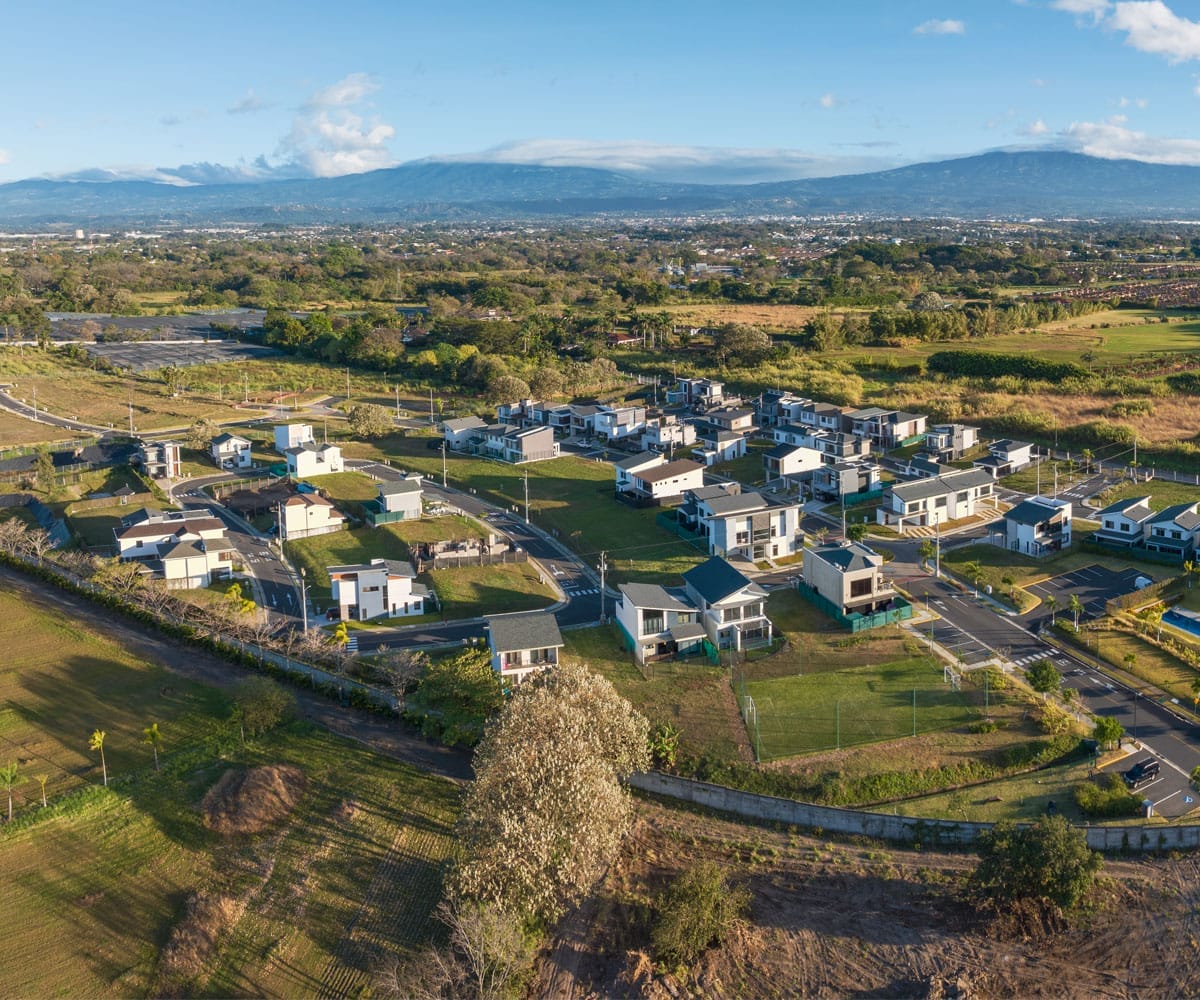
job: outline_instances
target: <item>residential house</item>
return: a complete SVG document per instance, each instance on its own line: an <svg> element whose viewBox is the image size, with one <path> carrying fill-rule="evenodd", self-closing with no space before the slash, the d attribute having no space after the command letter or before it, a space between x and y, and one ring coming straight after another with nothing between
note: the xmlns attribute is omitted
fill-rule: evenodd
<svg viewBox="0 0 1200 1000"><path fill-rule="evenodd" d="M763 392L759 397L755 405L757 423L762 428L772 428L784 423L791 422L791 408L809 401L784 390L775 389Z"/></svg>
<svg viewBox="0 0 1200 1000"><path fill-rule="evenodd" d="M519 683L533 672L552 668L559 663L559 653L564 643L554 615L548 612L526 612L491 616L485 618L493 669L505 681Z"/></svg>
<svg viewBox="0 0 1200 1000"><path fill-rule="evenodd" d="M378 495L372 503L380 515L388 515L379 519L374 523L390 523L394 521L419 519L423 513L423 480L419 474L410 474L399 480L385 480L378 483L377 487Z"/></svg>
<svg viewBox="0 0 1200 1000"><path fill-rule="evenodd" d="M965 453L977 446L979 442L979 429L975 427L956 423L934 425L927 430L925 436L924 452L933 460L939 462L949 462L961 459Z"/></svg>
<svg viewBox="0 0 1200 1000"><path fill-rule="evenodd" d="M719 430L701 435L701 444L692 449L692 453L699 461L708 466L742 457L747 453L747 439L741 432Z"/></svg>
<svg viewBox="0 0 1200 1000"><path fill-rule="evenodd" d="M344 471L340 447L329 443L318 445L312 442L308 442L289 449L285 452L288 474L295 480Z"/></svg>
<svg viewBox="0 0 1200 1000"><path fill-rule="evenodd" d="M694 534L701 533L700 516L700 504L717 497L741 495L741 487L739 483L731 481L704 486L686 491L676 514L678 523L686 530Z"/></svg>
<svg viewBox="0 0 1200 1000"><path fill-rule="evenodd" d="M719 406L724 402L724 383L706 378L680 378L674 388L666 390L667 405L679 405L703 411Z"/></svg>
<svg viewBox="0 0 1200 1000"><path fill-rule="evenodd" d="M754 424L755 410L747 408L725 406L706 411L702 420L718 431L735 432L743 435L754 431Z"/></svg>
<svg viewBox="0 0 1200 1000"><path fill-rule="evenodd" d="M648 420L642 434L642 448L666 452L670 452L677 448L686 447L695 443L697 439L696 427L693 423L681 420L673 415L666 415Z"/></svg>
<svg viewBox="0 0 1200 1000"><path fill-rule="evenodd" d="M212 439L210 447L210 452L215 464L222 469L243 469L252 467L251 441L243 437L228 433L224 433Z"/></svg>
<svg viewBox="0 0 1200 1000"><path fill-rule="evenodd" d="M570 434L574 436L591 437L596 433L596 418L605 408L596 404L570 404L571 412Z"/></svg>
<svg viewBox="0 0 1200 1000"><path fill-rule="evenodd" d="M615 488L617 493L624 493L631 492L634 487L633 473L640 471L657 467L667 464L667 460L661 453L652 451L645 451L640 453L614 462L615 480Z"/></svg>
<svg viewBox="0 0 1200 1000"><path fill-rule="evenodd" d="M857 614L866 616L891 609L897 598L897 593L882 574L883 557L870 548L858 542L845 542L824 545L805 551L802 574L803 584L830 603L844 618Z"/></svg>
<svg viewBox="0 0 1200 1000"><path fill-rule="evenodd" d="M274 426L274 450L281 454L285 454L290 450L315 441L311 424L288 424Z"/></svg>
<svg viewBox="0 0 1200 1000"><path fill-rule="evenodd" d="M876 462L863 459L841 460L820 467L813 472L811 481L814 496L826 499L838 500L857 495L876 491L882 489L882 469Z"/></svg>
<svg viewBox="0 0 1200 1000"><path fill-rule="evenodd" d="M868 439L877 446L885 450L901 447L913 439L925 434L927 417L923 415L874 407L849 412L846 416L850 423L850 432L856 436Z"/></svg>
<svg viewBox="0 0 1200 1000"><path fill-rule="evenodd" d="M1100 524L1100 528L1092 535L1092 540L1101 544L1118 547L1131 547L1141 545L1147 532L1146 527L1155 515L1149 504L1150 496L1144 496L1119 500L1105 507L1094 516Z"/></svg>
<svg viewBox="0 0 1200 1000"><path fill-rule="evenodd" d="M328 499L316 493L300 492L289 497L280 503L278 511L280 518L280 537L284 540L292 540L337 532L346 527L346 518Z"/></svg>
<svg viewBox="0 0 1200 1000"><path fill-rule="evenodd" d="M416 573L410 562L377 558L365 564L331 566L327 569L330 579L333 602L342 621L362 621L385 617L402 617L423 614L430 592L426 586L416 582Z"/></svg>
<svg viewBox="0 0 1200 1000"><path fill-rule="evenodd" d="M139 444L136 460L141 466L146 476L153 480L182 478L181 452L180 445L173 441L146 441Z"/></svg>
<svg viewBox="0 0 1200 1000"><path fill-rule="evenodd" d="M998 539L1008 550L1031 556L1038 557L1062 550L1070 546L1072 534L1072 505L1069 500L1035 496L1017 504L1005 513L1000 523L1002 533L997 531Z"/></svg>
<svg viewBox="0 0 1200 1000"><path fill-rule="evenodd" d="M479 437L482 431L488 427L487 422L476 416L470 416L442 421L442 425L444 442L448 448L457 451L467 450L472 440Z"/></svg>
<svg viewBox="0 0 1200 1000"><path fill-rule="evenodd" d="M902 476L910 478L931 478L959 471L953 466L945 465L919 453L907 459L900 458L896 460L897 471Z"/></svg>
<svg viewBox="0 0 1200 1000"><path fill-rule="evenodd" d="M225 535L225 523L206 512L180 511L163 513L144 509L124 518L121 527L113 530L118 556L122 561L136 561L144 564L150 572L166 581L168 587L184 589L206 587L214 580L231 576L236 551Z"/></svg>
<svg viewBox="0 0 1200 1000"><path fill-rule="evenodd" d="M497 422L523 427L540 425L541 421L537 419L539 403L531 399L523 399L513 403L505 403L497 406Z"/></svg>
<svg viewBox="0 0 1200 1000"><path fill-rule="evenodd" d="M699 623L700 611L683 590L672 592L658 585L632 583L619 585L621 596L616 605L615 618L627 645L639 664L664 659L701 653L706 635L705 628Z"/></svg>
<svg viewBox="0 0 1200 1000"><path fill-rule="evenodd" d="M594 429L596 436L610 442L622 441L641 434L646 425L647 411L645 406L623 406L619 407L606 407L596 414L594 420Z"/></svg>
<svg viewBox="0 0 1200 1000"><path fill-rule="evenodd" d="M714 556L704 563L685 572L683 576L687 596L697 608L709 642L718 650L730 649L739 651L769 644L773 634L773 627L765 612L767 591L751 581L722 558Z"/></svg>
<svg viewBox="0 0 1200 1000"><path fill-rule="evenodd" d="M559 455L559 445L550 427L534 427L522 429L507 424L489 425L484 429L479 447L482 454L495 459L515 464L554 458Z"/></svg>
<svg viewBox="0 0 1200 1000"><path fill-rule="evenodd" d="M845 419L846 411L836 404L806 400L797 405L789 408L789 422L795 423L816 429L837 432L849 431L850 427Z"/></svg>
<svg viewBox="0 0 1200 1000"><path fill-rule="evenodd" d="M786 480L790 482L808 482L812 480L814 471L826 464L823 454L815 448L778 443L775 447L763 453L764 474L765 480L769 483L779 480Z"/></svg>
<svg viewBox="0 0 1200 1000"><path fill-rule="evenodd" d="M628 487L622 493L642 501L659 505L678 503L686 492L703 486L704 465L685 459L641 467L629 473L631 481Z"/></svg>
<svg viewBox="0 0 1200 1000"><path fill-rule="evenodd" d="M1034 444L1006 439L994 442L988 445L988 455L973 462L975 467L985 469L995 478L1000 478L1024 469L1034 461Z"/></svg>
<svg viewBox="0 0 1200 1000"><path fill-rule="evenodd" d="M1168 507L1152 516L1144 525L1144 544L1148 550L1175 556L1182 562L1190 559L1196 548L1197 536L1200 531L1200 516L1197 512L1200 502L1185 502Z"/></svg>
<svg viewBox="0 0 1200 1000"><path fill-rule="evenodd" d="M707 538L709 554L724 556L740 556L752 562L791 556L801 550L803 537L800 527L801 507L797 504L753 492L734 495L717 496L697 501L699 533Z"/></svg>
<svg viewBox="0 0 1200 1000"><path fill-rule="evenodd" d="M992 500L994 496L994 480L988 470L973 468L935 477L891 485L885 488L877 515L878 523L896 527L903 533L905 529L918 526L932 526L974 516L981 502Z"/></svg>

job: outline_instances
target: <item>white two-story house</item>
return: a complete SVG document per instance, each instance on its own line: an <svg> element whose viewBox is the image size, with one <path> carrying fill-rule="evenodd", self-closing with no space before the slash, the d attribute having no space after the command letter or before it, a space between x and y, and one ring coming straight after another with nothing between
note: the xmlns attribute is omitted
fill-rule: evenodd
<svg viewBox="0 0 1200 1000"><path fill-rule="evenodd" d="M1095 518L1101 525L1092 537L1096 542L1110 546L1127 547L1140 546L1144 541L1145 527L1155 515L1149 504L1150 496L1144 496L1119 500L1107 506L1097 513Z"/></svg>
<svg viewBox="0 0 1200 1000"><path fill-rule="evenodd" d="M212 439L210 448L210 452L214 462L220 469L243 469L252 467L251 441L243 437L228 433L224 433Z"/></svg>
<svg viewBox="0 0 1200 1000"><path fill-rule="evenodd" d="M908 528L919 526L933 526L974 516L977 512L981 503L994 502L995 481L987 469L973 468L948 474L885 487L877 516L878 523L895 527L902 533Z"/></svg>
<svg viewBox="0 0 1200 1000"><path fill-rule="evenodd" d="M554 615L548 612L526 612L491 616L485 618L493 670L506 682L519 683L533 672L552 668L558 664L560 651L564 643Z"/></svg>
<svg viewBox="0 0 1200 1000"><path fill-rule="evenodd" d="M615 617L624 639L639 664L672 657L692 655L702 652L706 633L699 621L700 611L684 592L672 592L658 585L631 583L620 585L621 599L617 602Z"/></svg>
<svg viewBox="0 0 1200 1000"><path fill-rule="evenodd" d="M346 525L346 518L329 500L315 493L300 492L291 496L279 504L280 524L280 538L286 541L328 534L342 530Z"/></svg>
<svg viewBox="0 0 1200 1000"><path fill-rule="evenodd" d="M292 478L301 479L322 475L342 472L344 467L340 447L329 443L318 445L312 442L308 442L289 449L285 452L288 473Z"/></svg>
<svg viewBox="0 0 1200 1000"><path fill-rule="evenodd" d="M773 636L773 627L766 615L766 590L751 581L720 557L714 557L683 574L687 596L697 608L709 642L718 649L742 650L768 644Z"/></svg>
<svg viewBox="0 0 1200 1000"><path fill-rule="evenodd" d="M1072 505L1069 500L1035 496L1017 504L1005 513L1000 523L1003 529L1002 543L1009 550L1031 556L1038 557L1063 550L1070 546L1072 538Z"/></svg>
<svg viewBox="0 0 1200 1000"><path fill-rule="evenodd" d="M423 614L429 593L428 588L416 581L416 573L410 562L377 558L365 564L328 566L333 604L337 607L340 620L362 621L384 617L402 617Z"/></svg>
<svg viewBox="0 0 1200 1000"><path fill-rule="evenodd" d="M766 497L753 491L734 495L715 496L697 502L699 532L707 537L709 554L721 556L740 556L754 562L794 555L802 548L803 536L800 526L801 508L799 504Z"/></svg>
<svg viewBox="0 0 1200 1000"><path fill-rule="evenodd" d="M845 542L838 544L827 544L805 551L802 575L804 584L829 602L846 618L854 614L869 615L890 609L898 594L882 574L883 558L873 550L861 543Z"/></svg>

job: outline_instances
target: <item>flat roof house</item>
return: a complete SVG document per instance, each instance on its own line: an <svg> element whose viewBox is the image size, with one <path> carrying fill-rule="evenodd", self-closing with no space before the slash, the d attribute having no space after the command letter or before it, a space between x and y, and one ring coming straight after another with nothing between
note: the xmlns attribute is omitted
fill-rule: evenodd
<svg viewBox="0 0 1200 1000"><path fill-rule="evenodd" d="M853 615L869 616L892 609L898 595L882 574L883 558L868 546L855 542L825 544L805 551L802 575L804 584L835 608L840 615L848 618Z"/></svg>
<svg viewBox="0 0 1200 1000"><path fill-rule="evenodd" d="M687 596L700 612L700 621L711 644L718 649L744 650L770 644L774 628L765 613L766 591L743 575L721 557L714 557L683 574Z"/></svg>
<svg viewBox="0 0 1200 1000"><path fill-rule="evenodd" d="M626 644L639 664L701 653L706 635L705 629L699 622L700 611L684 592L672 592L658 585L632 583L619 585L621 596L616 606L615 618Z"/></svg>
<svg viewBox="0 0 1200 1000"><path fill-rule="evenodd" d="M812 475L812 487L814 496L827 499L838 500L855 495L874 492L882 487L882 468L871 459L856 459L840 460L817 468Z"/></svg>
<svg viewBox="0 0 1200 1000"><path fill-rule="evenodd" d="M552 668L559 663L559 652L564 644L555 616L548 612L525 612L485 617L493 669L505 681L520 683L533 672Z"/></svg>
<svg viewBox="0 0 1200 1000"><path fill-rule="evenodd" d="M430 593L427 587L416 582L416 573L410 562L377 558L365 564L331 566L327 568L330 578L333 603L337 606L340 620L363 621L383 617L399 617L423 614L424 604Z"/></svg>
<svg viewBox="0 0 1200 1000"><path fill-rule="evenodd" d="M965 453L978 445L979 439L979 428L956 423L934 425L926 431L924 449L929 458L937 462L951 462L962 458Z"/></svg>
<svg viewBox="0 0 1200 1000"><path fill-rule="evenodd" d="M150 479L173 479L182 477L181 454L180 444L173 441L158 441L156 442L141 442L137 450L136 460Z"/></svg>
<svg viewBox="0 0 1200 1000"><path fill-rule="evenodd" d="M665 415L660 417L648 419L642 434L641 443L643 448L661 451L670 451L677 447L684 447L695 443L697 439L696 427L693 423L681 420L673 415Z"/></svg>
<svg viewBox="0 0 1200 1000"><path fill-rule="evenodd" d="M1070 501L1039 496L1035 496L1019 503L1004 514L1000 524L999 541L1009 550L1031 556L1038 557L1062 550L1070 546L1072 534L1072 506Z"/></svg>
<svg viewBox="0 0 1200 1000"><path fill-rule="evenodd" d="M555 438L554 431L549 427L516 428L510 425L501 425L488 426L482 433L481 453L489 457L514 464L551 459L559 456L559 445Z"/></svg>
<svg viewBox="0 0 1200 1000"><path fill-rule="evenodd" d="M594 428L597 436L608 441L621 441L641 434L647 423L647 411L645 406L624 406L622 407L606 407L595 415Z"/></svg>

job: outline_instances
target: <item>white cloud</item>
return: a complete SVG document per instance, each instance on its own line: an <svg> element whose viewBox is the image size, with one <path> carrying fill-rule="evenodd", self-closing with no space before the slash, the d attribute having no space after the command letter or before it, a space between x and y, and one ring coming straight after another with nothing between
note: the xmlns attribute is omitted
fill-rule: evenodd
<svg viewBox="0 0 1200 1000"><path fill-rule="evenodd" d="M1154 163L1180 165L1200 165L1200 140L1183 138L1162 138L1126 128L1119 124L1107 123L1080 122L1071 124L1061 135L1068 147L1088 155L1109 159L1132 159Z"/></svg>
<svg viewBox="0 0 1200 1000"><path fill-rule="evenodd" d="M283 170L295 168L297 172L323 177L362 172L392 166L395 162L387 144L396 134L392 125L379 121L368 121L355 107L379 87L367 74L354 73L315 93L301 106L289 132L279 143L275 155L283 159Z"/></svg>
<svg viewBox="0 0 1200 1000"><path fill-rule="evenodd" d="M1091 16L1095 22L1099 22L1107 13L1111 5L1109 0L1053 0L1050 6L1054 9L1074 14L1078 16Z"/></svg>
<svg viewBox="0 0 1200 1000"><path fill-rule="evenodd" d="M1200 23L1177 15L1161 0L1130 0L1116 3L1106 25L1127 34L1126 44L1140 51L1164 56L1172 63L1200 59Z"/></svg>
<svg viewBox="0 0 1200 1000"><path fill-rule="evenodd" d="M1042 119L1038 119L1018 129L1018 133L1024 136L1033 137L1044 135L1048 133L1050 129Z"/></svg>
<svg viewBox="0 0 1200 1000"><path fill-rule="evenodd" d="M966 27L964 21L952 19L931 19L919 25L913 29L913 33L919 35L961 35L965 33Z"/></svg>
<svg viewBox="0 0 1200 1000"><path fill-rule="evenodd" d="M8 150L0 148L0 165L5 165L11 162L11 154Z"/></svg>
<svg viewBox="0 0 1200 1000"><path fill-rule="evenodd" d="M664 144L637 140L597 141L570 139L540 139L507 143L481 152L429 158L433 161L508 163L553 166L586 167L616 171L655 181L709 183L751 183L836 175L891 168L900 164L896 159L874 156L828 156L781 148L727 148ZM877 143L863 143L867 148L879 148Z"/></svg>
<svg viewBox="0 0 1200 1000"><path fill-rule="evenodd" d="M235 115L251 113L263 109L267 106L255 93L252 88L247 90L246 94L242 97L226 110L227 114Z"/></svg>
<svg viewBox="0 0 1200 1000"><path fill-rule="evenodd" d="M1125 125L1128 121L1128 116L1121 114L1111 115L1107 120L1107 123L1111 125Z"/></svg>
<svg viewBox="0 0 1200 1000"><path fill-rule="evenodd" d="M840 105L841 101L833 92L828 92L819 97L819 103L823 108L832 109Z"/></svg>
<svg viewBox="0 0 1200 1000"><path fill-rule="evenodd" d="M1194 89L1196 96L1200 97L1200 82L1197 83Z"/></svg>

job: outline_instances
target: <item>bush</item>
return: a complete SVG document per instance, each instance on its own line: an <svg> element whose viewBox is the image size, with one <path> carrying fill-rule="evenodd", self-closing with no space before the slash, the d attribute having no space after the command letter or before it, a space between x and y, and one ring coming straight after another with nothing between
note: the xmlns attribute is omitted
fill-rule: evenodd
<svg viewBox="0 0 1200 1000"><path fill-rule="evenodd" d="M1127 790L1124 782L1118 774L1109 774L1100 782L1083 782L1075 787L1074 796L1076 803L1084 814L1090 818L1118 818L1136 815L1141 811L1141 800Z"/></svg>
<svg viewBox="0 0 1200 1000"><path fill-rule="evenodd" d="M1029 827L1019 827L1010 821L1004 821L980 835L980 863L972 878L973 887L985 898L997 903L1007 903L1022 899L1040 900L1065 909L1077 904L1090 888L1103 863L1100 854L1089 849L1083 833L1071 827L1064 817L1057 815L1041 818Z"/></svg>
<svg viewBox="0 0 1200 1000"><path fill-rule="evenodd" d="M731 887L727 872L714 862L703 862L683 872L662 895L657 902L655 922L651 934L652 951L659 960L673 965L692 965L710 945L720 943L735 922L748 908L750 897L748 889Z"/></svg>

